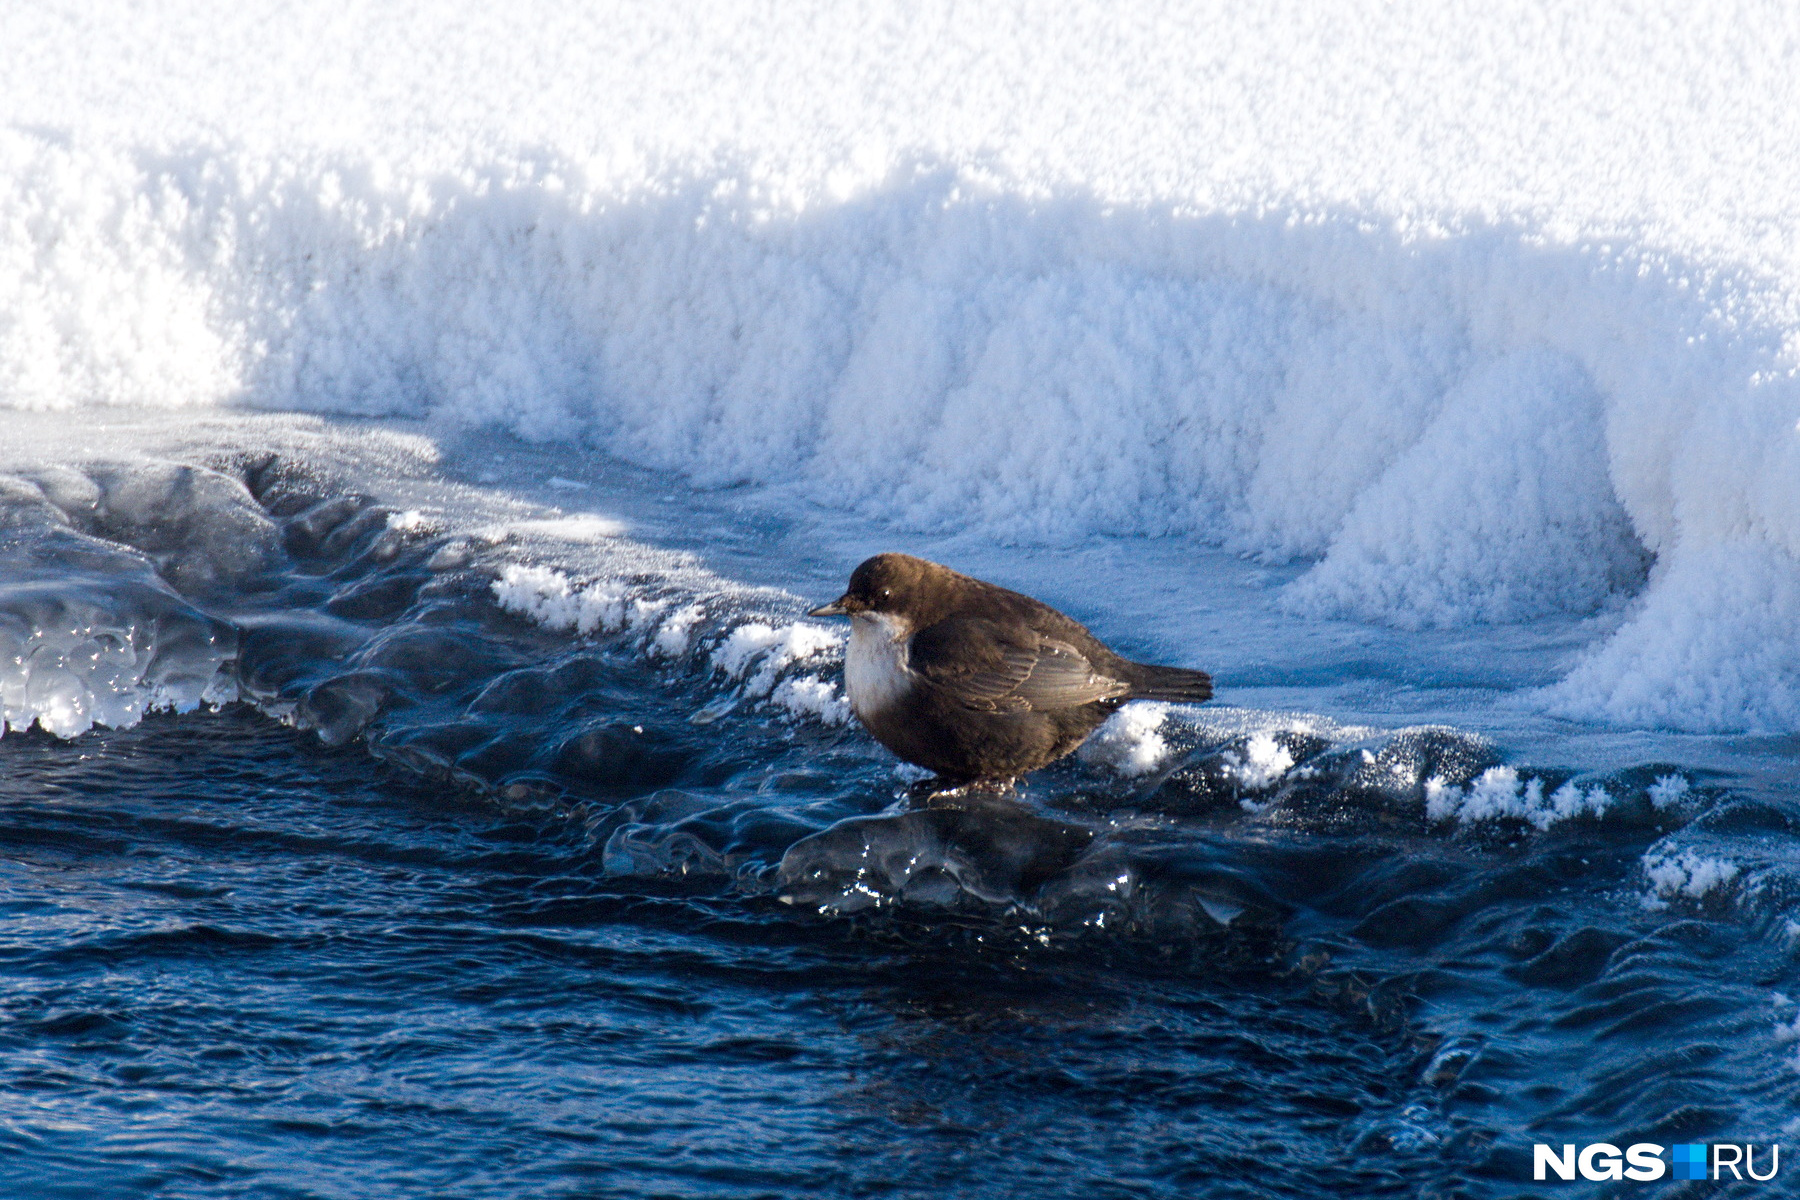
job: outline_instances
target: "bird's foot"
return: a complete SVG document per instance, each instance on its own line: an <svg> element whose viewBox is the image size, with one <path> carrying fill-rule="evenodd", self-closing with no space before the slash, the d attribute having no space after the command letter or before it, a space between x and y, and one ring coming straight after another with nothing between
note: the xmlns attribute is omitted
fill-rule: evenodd
<svg viewBox="0 0 1800 1200"><path fill-rule="evenodd" d="M959 808L989 800L1013 796L1016 780L1011 778L956 781L937 776L914 784L908 789L907 798L912 804L929 808Z"/></svg>

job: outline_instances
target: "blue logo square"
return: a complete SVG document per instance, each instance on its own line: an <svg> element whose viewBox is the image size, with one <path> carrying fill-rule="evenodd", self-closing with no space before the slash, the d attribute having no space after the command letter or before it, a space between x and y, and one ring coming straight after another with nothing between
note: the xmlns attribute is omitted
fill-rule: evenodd
<svg viewBox="0 0 1800 1200"><path fill-rule="evenodd" d="M1678 1180L1697 1180L1706 1178L1708 1147L1703 1144L1677 1144L1672 1147L1673 1170L1672 1177Z"/></svg>

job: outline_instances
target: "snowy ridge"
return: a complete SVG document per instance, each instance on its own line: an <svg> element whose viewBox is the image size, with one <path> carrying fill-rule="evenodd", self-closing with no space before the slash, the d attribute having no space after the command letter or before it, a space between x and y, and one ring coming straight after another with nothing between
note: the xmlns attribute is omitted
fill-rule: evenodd
<svg viewBox="0 0 1800 1200"><path fill-rule="evenodd" d="M1117 21L1117 62L1053 38L1045 83L1078 157L1004 107L998 134L970 129L962 90L946 106L892 93L891 80L1012 37L1007 17L891 45L833 17L730 20L695 53L799 62L842 42L855 78L796 76L822 142L777 118L780 81L723 73L707 113L687 113L619 56L665 43L633 16L608 50L606 30L520 24L495 43L508 68L443 96L429 54L361 65L391 94L428 97L367 153L324 113L290 133L272 92L242 107L168 94L144 117L100 99L55 130L22 97L0 141L0 408L225 404L334 413L405 414L585 444L707 484L772 483L906 527L1056 543L1102 534L1185 535L1268 559L1316 558L1283 599L1293 611L1423 627L1626 612L1618 631L1535 702L1563 716L1699 730L1800 728L1800 538L1800 414L1789 167L1731 149L1785 141L1794 106L1767 102L1769 28L1790 20L1777 7L1718 30L1748 66L1741 80L1716 77L1717 54L1678 54L1650 18L1561 26L1541 50L1513 44L1504 12L1441 27L1423 9L1356 37L1332 21L1222 11L1162 28L1152 6ZM1391 96L1379 65L1408 46L1485 63L1496 58L1539 89L1426 73ZM1371 96L1426 123L1415 131L1368 112L1371 151L1342 144L1315 112L1285 107L1317 80L1354 113ZM1125 157L1083 85L1128 62L1141 161ZM1642 40L1666 88L1572 69L1600 36ZM11 53L53 97L71 66L35 17ZM1667 161L1660 177L1598 112L1617 112L1643 143L1713 147L1714 160ZM1183 55L1131 58L1129 44L1198 48L1217 24L1225 65L1191 80ZM1233 96L1260 97L1287 132L1281 149L1254 146ZM589 80L537 38L557 38L615 68L613 85ZM220 35L272 53L284 17L232 23ZM519 74L537 62L557 103L518 105ZM1665 95L1722 88L1718 111L1672 108ZM1002 87L1040 75L1013 54L999 58ZM1470 146L1479 170L1433 159L1437 144ZM334 77L346 113L377 93ZM1538 129L1569 126L1527 172ZM1194 142L1164 110L1190 114L1212 142ZM1308 56L1340 44L1346 59L1323 74ZM409 7L426 30L455 8ZM369 17L371 39L405 27Z"/></svg>

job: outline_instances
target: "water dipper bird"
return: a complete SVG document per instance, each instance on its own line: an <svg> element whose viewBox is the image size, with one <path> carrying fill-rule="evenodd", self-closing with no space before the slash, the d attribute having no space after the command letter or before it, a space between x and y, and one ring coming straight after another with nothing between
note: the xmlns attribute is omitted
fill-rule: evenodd
<svg viewBox="0 0 1800 1200"><path fill-rule="evenodd" d="M1210 677L1202 671L1135 663L1117 655L1071 618L1032 598L905 554L883 553L858 565L843 596L810 612L814 616L850 616L852 629L845 661L845 682L852 708L871 734L900 758L934 771L949 784L1010 780L1068 754L1125 701L1139 699L1198 703L1212 696Z"/></svg>

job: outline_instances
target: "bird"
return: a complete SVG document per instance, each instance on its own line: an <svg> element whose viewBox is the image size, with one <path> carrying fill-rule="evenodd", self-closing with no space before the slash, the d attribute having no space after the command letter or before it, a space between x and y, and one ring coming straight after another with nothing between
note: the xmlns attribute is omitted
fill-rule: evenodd
<svg viewBox="0 0 1800 1200"><path fill-rule="evenodd" d="M1199 704L1212 696L1211 677L1203 671L1133 662L1115 653L1075 620L1036 599L915 556L889 552L872 556L855 568L844 595L807 613L815 617L847 616L852 622L843 675L850 706L867 732L899 758L931 771L948 787L1002 787L1076 750L1101 723L1127 701L1140 699Z"/></svg>

